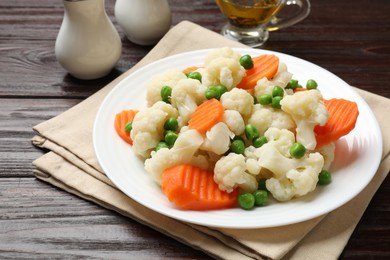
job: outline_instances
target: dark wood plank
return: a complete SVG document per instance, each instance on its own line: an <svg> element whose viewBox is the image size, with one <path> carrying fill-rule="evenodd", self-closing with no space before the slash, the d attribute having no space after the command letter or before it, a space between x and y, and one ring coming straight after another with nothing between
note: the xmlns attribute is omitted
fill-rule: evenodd
<svg viewBox="0 0 390 260"><path fill-rule="evenodd" d="M390 192L390 177L387 176L380 188L376 193L371 202L353 233L340 258L343 259L389 259L390 255L390 224L389 226L390 220L390 202L388 199Z"/></svg>
<svg viewBox="0 0 390 260"><path fill-rule="evenodd" d="M208 259L210 258L201 252L181 244L159 232L113 212L86 201L32 178L9 178L0 180L0 195L0 258L28 259L43 258L56 259L60 258L75 259L86 258L127 259L131 258L142 259L158 258L165 259Z"/></svg>
<svg viewBox="0 0 390 260"><path fill-rule="evenodd" d="M31 138L35 135L31 127L58 115L81 101L78 99L48 99L12 98L0 98L0 161L0 177L32 177L32 162L45 152L31 145Z"/></svg>
<svg viewBox="0 0 390 260"><path fill-rule="evenodd" d="M389 48L387 44L390 39L386 14L390 11L386 0L377 1L368 11L364 8L356 8L367 1L344 1L340 8L333 8L341 4L336 0L332 1L313 1L312 6L312 12L306 20L293 27L271 33L270 40L265 48L293 55L315 63L336 74L350 84L385 96L390 97L390 90L384 86L390 80L389 65ZM0 89L0 96L6 95L61 96L78 96L85 98L106 84L120 73L128 69L143 57L151 47L138 46L129 42L124 36L120 28L116 26L122 37L124 45L122 57L113 73L102 81L89 82L79 81L67 75L65 71L57 64L54 52L55 39L62 21L63 9L61 3L51 4L46 1L39 1L39 4L19 0L14 4L3 1L0 6L0 28L4 39L0 44L0 62L8 64L4 76L5 85ZM215 31L219 31L225 20L213 1L193 1L184 5L178 0L170 1L173 14L173 25L185 19L195 22ZM114 23L113 10L114 0L106 1L107 11ZM25 12L31 8L33 12L31 18L25 16ZM13 82L13 78L20 78L19 82ZM29 75L21 72L29 71ZM34 75L33 81L30 75Z"/></svg>
<svg viewBox="0 0 390 260"><path fill-rule="evenodd" d="M33 134L31 127L64 111L91 95L138 62L153 46L136 46L127 40L113 17L115 0L106 0L106 10L122 37L123 54L114 71L102 80L82 81L69 76L57 63L54 53L54 44L63 16L63 1L39 0L1 0L0 5L0 258L26 259L37 258L134 258L141 259L145 258L208 259L206 255L138 223L32 178L31 162L45 152L31 146L30 140ZM302 58L327 69L352 85L390 98L390 90L390 5L388 0L314 0L312 4L312 12L306 20L292 27L271 33L271 37L265 48ZM390 182L388 176L374 197L344 250L341 259L390 259L390 220L388 195L390 188ZM190 20L218 33L225 21L213 0L197 0L191 1L169 0L174 25L183 20Z"/></svg>

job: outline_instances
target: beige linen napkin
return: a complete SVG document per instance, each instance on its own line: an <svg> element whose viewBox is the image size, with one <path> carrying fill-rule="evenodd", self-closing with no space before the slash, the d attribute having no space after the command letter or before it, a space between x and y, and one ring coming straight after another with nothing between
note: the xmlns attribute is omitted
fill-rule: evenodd
<svg viewBox="0 0 390 260"><path fill-rule="evenodd" d="M51 150L33 162L35 176L40 179L102 206L111 209L151 227L195 248L201 250L214 257L226 259L280 259L284 257L291 259L335 259L339 256L370 200L388 173L390 168L389 152L390 148L390 125L386 121L383 111L388 111L390 107L390 100L358 89L359 94L367 101L377 118L383 133L384 149L381 165L371 183L354 199L345 205L325 216L320 217L301 223L281 227L260 229L244 230L212 228L190 224L172 219L152 211L129 198L116 188L104 174L96 158L92 142L92 130L94 119L100 104L108 92L122 79L138 68L156 60L177 53L199 49L228 46L235 47L245 47L242 45L228 40L217 34L192 23L184 21L171 29L167 34L142 61L95 94L79 104L58 116L34 127L37 134L32 140L34 145Z"/></svg>

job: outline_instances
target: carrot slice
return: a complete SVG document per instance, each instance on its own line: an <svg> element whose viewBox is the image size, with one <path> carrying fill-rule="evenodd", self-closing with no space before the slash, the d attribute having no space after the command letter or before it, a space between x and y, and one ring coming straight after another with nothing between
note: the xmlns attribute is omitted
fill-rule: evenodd
<svg viewBox="0 0 390 260"><path fill-rule="evenodd" d="M324 126L316 126L314 130L316 136L317 144L317 148L335 141L344 136L354 129L359 113L359 111L356 103L348 100L342 99L331 99L329 100L324 100L324 103L328 110L329 114L329 118L327 122Z"/></svg>
<svg viewBox="0 0 390 260"><path fill-rule="evenodd" d="M301 87L296 87L298 88L295 88L293 92L295 93L296 92L306 91L309 90L309 89Z"/></svg>
<svg viewBox="0 0 390 260"><path fill-rule="evenodd" d="M246 75L236 87L246 89L253 89L256 85L257 81L265 77L269 80L277 73L279 64L279 58L272 54L265 54L252 58L254 64L253 68L246 71Z"/></svg>
<svg viewBox="0 0 390 260"><path fill-rule="evenodd" d="M194 129L203 134L204 133L211 128L222 119L224 112L224 107L217 99L213 98L213 99L208 100L203 103L199 106L197 108L191 116L188 122L188 128Z"/></svg>
<svg viewBox="0 0 390 260"><path fill-rule="evenodd" d="M162 189L170 201L174 203L177 208L184 210L208 210L229 208L235 206L236 204L238 193L238 189L234 190L230 193L220 190L213 178L213 173L189 164L181 164L167 169L163 172L162 179Z"/></svg>
<svg viewBox="0 0 390 260"><path fill-rule="evenodd" d="M188 73L196 70L202 67L200 66L189 66L191 67L187 67L187 68L183 70L183 73Z"/></svg>
<svg viewBox="0 0 390 260"><path fill-rule="evenodd" d="M125 131L125 127L128 122L132 122L134 118L134 117L138 111L136 110L124 110L116 114L114 123L115 129L118 135L125 141L130 144L134 143L133 142L130 136L130 132Z"/></svg>

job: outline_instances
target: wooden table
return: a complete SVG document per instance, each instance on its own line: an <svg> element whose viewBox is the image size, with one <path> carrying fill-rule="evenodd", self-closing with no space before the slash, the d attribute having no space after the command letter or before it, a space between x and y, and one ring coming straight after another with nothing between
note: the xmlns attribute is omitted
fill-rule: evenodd
<svg viewBox="0 0 390 260"><path fill-rule="evenodd" d="M54 44L63 16L63 5L61 0L1 0L0 5L0 258L111 258L163 258L208 259L208 256L138 223L37 180L32 174L32 161L44 153L30 144L33 135L32 126L51 118L68 109L91 95L138 62L151 48L136 45L128 41L118 26L123 42L123 54L114 71L108 76L100 80L82 81L72 78L58 64L54 54ZM390 92L390 2L386 0L312 0L312 13L308 18L296 26L272 33L266 49L282 52L313 62L329 70L352 85L389 98ZM390 192L390 182L388 177L375 195L342 254L341 259L381 259L390 257ZM198 0L188 1L170 0L174 25L183 20L189 20L215 31L219 31L225 20L212 0ZM113 13L114 0L106 0L106 10L116 25Z"/></svg>

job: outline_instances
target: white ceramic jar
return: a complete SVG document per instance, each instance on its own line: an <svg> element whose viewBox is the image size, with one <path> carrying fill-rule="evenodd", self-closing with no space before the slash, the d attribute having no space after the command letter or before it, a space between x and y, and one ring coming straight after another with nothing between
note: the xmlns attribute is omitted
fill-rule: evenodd
<svg viewBox="0 0 390 260"><path fill-rule="evenodd" d="M105 0L63 0L65 10L63 21L56 40L55 47L55 52L57 59L63 68L76 78L88 80L102 77L110 73L120 58L122 50L122 45L120 37L114 26L105 12Z"/></svg>
<svg viewBox="0 0 390 260"><path fill-rule="evenodd" d="M117 0L115 6L115 15L117 22L123 30L127 37L130 41L140 45L152 45L158 42L170 28L171 24L171 12L167 0Z"/></svg>

